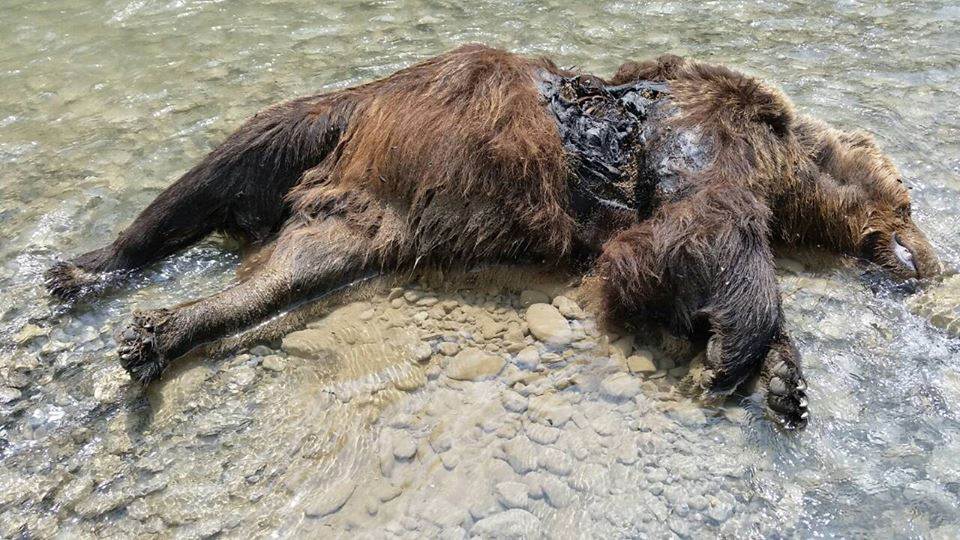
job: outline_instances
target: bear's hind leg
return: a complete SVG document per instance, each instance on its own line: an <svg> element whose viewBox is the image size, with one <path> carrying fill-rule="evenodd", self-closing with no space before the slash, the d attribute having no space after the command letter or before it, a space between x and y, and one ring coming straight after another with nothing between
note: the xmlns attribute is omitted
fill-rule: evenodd
<svg viewBox="0 0 960 540"><path fill-rule="evenodd" d="M283 230L271 257L248 278L225 290L209 297L170 308L135 313L130 324L117 334L118 352L123 367L135 378L144 384L158 377L169 363L197 346L241 331L286 307L332 292L382 269L383 261L372 255L371 241L337 218L329 218L318 224Z"/></svg>

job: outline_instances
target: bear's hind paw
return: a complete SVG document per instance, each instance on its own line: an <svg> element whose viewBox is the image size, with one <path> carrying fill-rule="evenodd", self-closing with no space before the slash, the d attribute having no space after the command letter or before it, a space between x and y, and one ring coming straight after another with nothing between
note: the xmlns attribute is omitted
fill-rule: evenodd
<svg viewBox="0 0 960 540"><path fill-rule="evenodd" d="M165 310L149 312L134 312L133 321L117 334L118 352L121 366L130 374L131 378L144 385L160 377L169 362L157 348L157 330L166 318Z"/></svg>

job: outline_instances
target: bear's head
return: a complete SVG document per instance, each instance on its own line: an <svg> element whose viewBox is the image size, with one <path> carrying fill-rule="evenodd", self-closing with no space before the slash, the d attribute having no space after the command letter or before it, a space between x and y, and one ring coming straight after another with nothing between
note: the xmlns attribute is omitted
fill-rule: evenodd
<svg viewBox="0 0 960 540"><path fill-rule="evenodd" d="M910 195L899 171L887 155L881 151L870 134L862 131L844 132L831 129L826 141L822 139L816 157L821 177L819 193L822 204L824 198L833 200L825 204L835 212L833 220L842 231L840 235L845 237L838 244L843 250L877 264L895 277L903 279L928 277L940 273L941 266L933 248L924 234L913 221Z"/></svg>

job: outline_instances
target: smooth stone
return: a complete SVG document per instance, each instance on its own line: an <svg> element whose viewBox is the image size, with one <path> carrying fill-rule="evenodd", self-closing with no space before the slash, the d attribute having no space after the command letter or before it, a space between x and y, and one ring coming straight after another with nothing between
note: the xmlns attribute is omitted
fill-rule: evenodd
<svg viewBox="0 0 960 540"><path fill-rule="evenodd" d="M508 509L514 508L527 509L529 505L528 489L526 484L518 482L508 481L499 483L495 487L497 501L503 506Z"/></svg>
<svg viewBox="0 0 960 540"><path fill-rule="evenodd" d="M304 509L304 513L307 517L316 518L320 518L339 511L351 497L357 487L357 483L349 479L337 483L324 489L321 495L315 500L308 503Z"/></svg>
<svg viewBox="0 0 960 540"><path fill-rule="evenodd" d="M431 346L425 342L420 342L413 346L412 351L411 351L415 360L419 362L425 362L430 359L433 353Z"/></svg>
<svg viewBox="0 0 960 540"><path fill-rule="evenodd" d="M270 348L264 345L258 345L251 348L249 351L250 354L255 356L264 357L274 354L274 351Z"/></svg>
<svg viewBox="0 0 960 540"><path fill-rule="evenodd" d="M0 387L0 403L9 403L14 401L18 399L22 396L22 392L16 388L6 387Z"/></svg>
<svg viewBox="0 0 960 540"><path fill-rule="evenodd" d="M529 346L519 351L515 356L515 364L522 369L530 370L534 370L539 366L541 358L540 359L540 354L536 347Z"/></svg>
<svg viewBox="0 0 960 540"><path fill-rule="evenodd" d="M417 443L409 434L401 433L394 438L393 445L393 454L396 459L401 460L408 460L414 457L417 451Z"/></svg>
<svg viewBox="0 0 960 540"><path fill-rule="evenodd" d="M282 350L291 355L309 359L313 359L317 358L324 353L326 345L325 337L329 334L323 330L307 329L288 333L282 340Z"/></svg>
<svg viewBox="0 0 960 540"><path fill-rule="evenodd" d="M27 324L21 329L15 337L15 342L19 345L24 345L36 338L47 335L50 332L34 324Z"/></svg>
<svg viewBox="0 0 960 540"><path fill-rule="evenodd" d="M407 291L403 294L403 298L408 302L413 303L417 302L420 298L420 294L415 291Z"/></svg>
<svg viewBox="0 0 960 540"><path fill-rule="evenodd" d="M569 322L554 306L542 303L536 303L527 308L525 318L531 334L538 339L553 346L563 346L568 344L572 341L573 337Z"/></svg>
<svg viewBox="0 0 960 540"><path fill-rule="evenodd" d="M655 372L657 368L653 360L652 354L648 350L640 349L642 350L637 350L635 354L627 358L626 363L628 368L631 373L635 373L646 374Z"/></svg>
<svg viewBox="0 0 960 540"><path fill-rule="evenodd" d="M564 482L554 477L548 477L543 479L541 485L545 498L550 505L558 509L568 506L575 500L576 496L575 492Z"/></svg>
<svg viewBox="0 0 960 540"><path fill-rule="evenodd" d="M520 293L520 303L522 307L528 307L534 304L542 303L545 304L550 304L550 296L538 290L525 290Z"/></svg>
<svg viewBox="0 0 960 540"><path fill-rule="evenodd" d="M505 360L499 356L477 349L469 348L459 352L455 357L445 359L444 374L455 380L465 380L476 381L495 376L500 372L505 364Z"/></svg>
<svg viewBox="0 0 960 540"><path fill-rule="evenodd" d="M442 354L446 356L452 356L456 355L460 351L460 347L457 343L451 342L442 342L438 347L438 351Z"/></svg>
<svg viewBox="0 0 960 540"><path fill-rule="evenodd" d="M639 393L641 388L640 381L626 373L619 372L609 376L602 381L600 385L601 392L604 397L616 401L630 399Z"/></svg>
<svg viewBox="0 0 960 540"><path fill-rule="evenodd" d="M552 304L564 317L575 319L581 319L585 315L582 309L576 302L565 296L560 295L554 298Z"/></svg>
<svg viewBox="0 0 960 540"><path fill-rule="evenodd" d="M513 539L519 539L538 538L542 537L542 529L540 521L535 515L523 509L513 508L490 516L476 522L470 530L471 537Z"/></svg>
<svg viewBox="0 0 960 540"><path fill-rule="evenodd" d="M272 371L279 372L284 370L286 365L286 360L281 357L277 355L271 355L264 357L264 358L261 364L262 368Z"/></svg>

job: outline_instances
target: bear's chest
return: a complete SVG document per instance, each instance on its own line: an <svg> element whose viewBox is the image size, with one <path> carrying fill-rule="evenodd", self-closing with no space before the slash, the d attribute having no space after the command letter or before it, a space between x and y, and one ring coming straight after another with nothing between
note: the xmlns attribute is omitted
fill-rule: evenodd
<svg viewBox="0 0 960 540"><path fill-rule="evenodd" d="M679 113L671 100L669 85L660 82L642 81L619 86L606 86L595 78L585 77L566 78L547 73L542 75L539 88L547 110L554 120L571 164L570 203L579 221L589 220L600 208L635 212L641 220L648 216L661 204L682 197L691 172L702 169L709 160L710 143L693 130L675 130L668 121Z"/></svg>

